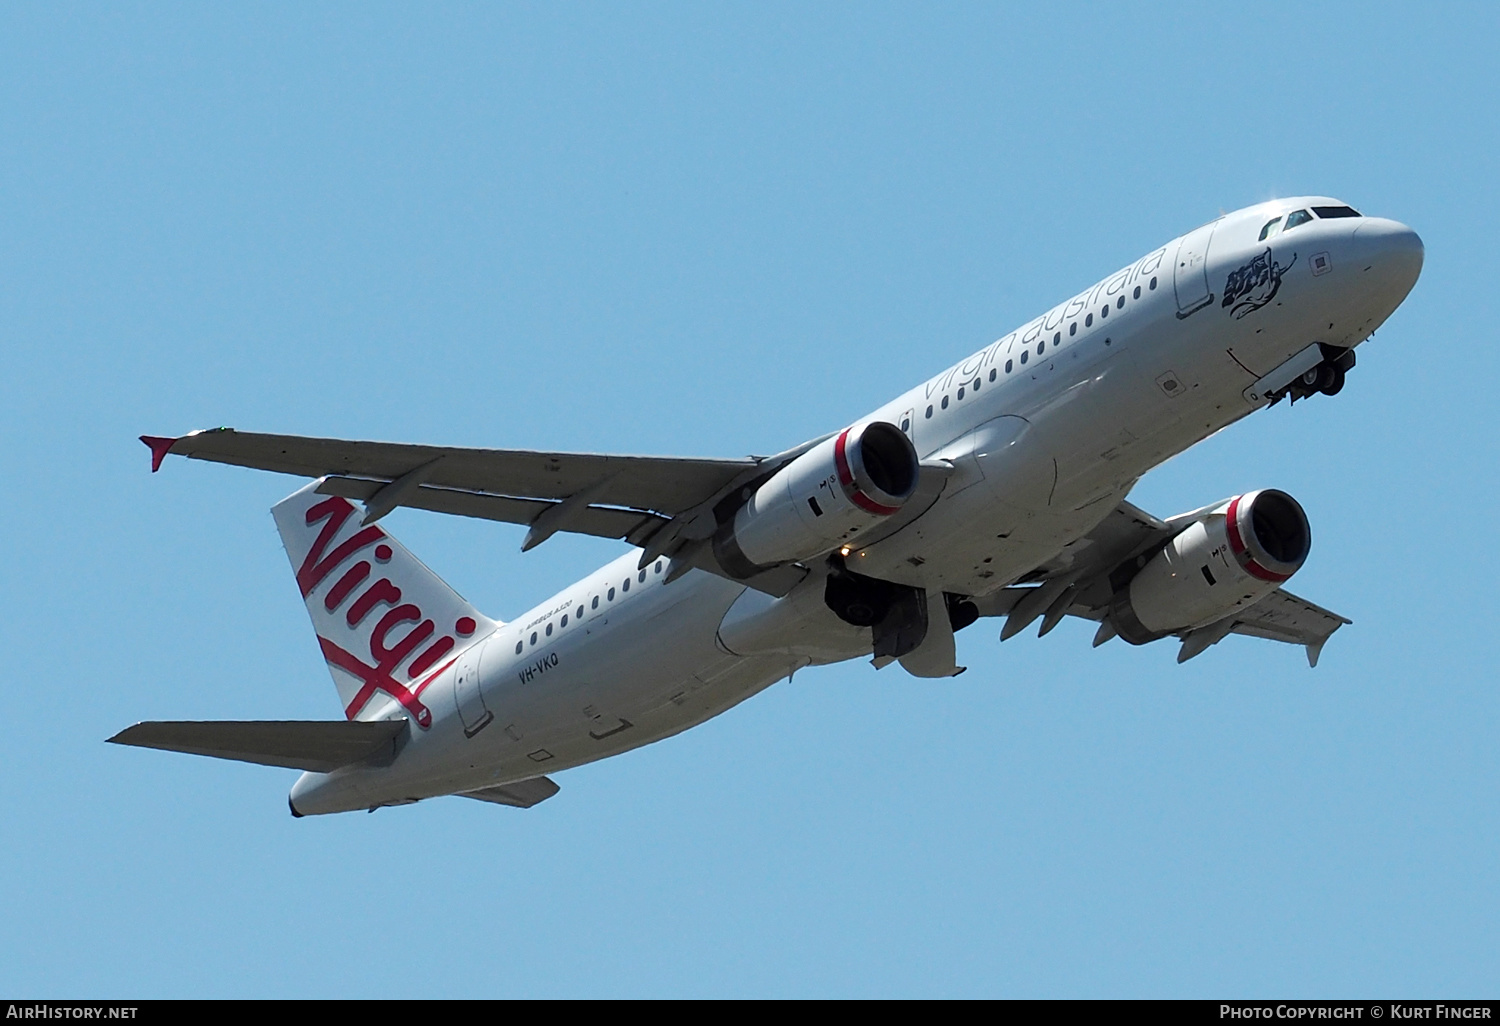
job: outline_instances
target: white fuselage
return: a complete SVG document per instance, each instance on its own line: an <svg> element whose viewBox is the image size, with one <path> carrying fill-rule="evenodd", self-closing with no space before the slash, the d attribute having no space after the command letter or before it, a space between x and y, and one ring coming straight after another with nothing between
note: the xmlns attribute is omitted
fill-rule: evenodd
<svg viewBox="0 0 1500 1026"><path fill-rule="evenodd" d="M1248 207L1174 240L869 414L902 428L924 460L945 460L954 467L936 502L871 529L848 546L847 567L863 575L974 597L1010 584L1087 534L1149 469L1267 403L1245 393L1257 380L1315 341L1347 349L1365 340L1407 295L1421 263L1420 241L1405 225L1370 217L1316 219L1262 239L1262 228L1272 217L1338 200L1301 197ZM841 622L822 602L823 580L816 572L781 600L701 570L667 583L663 560L638 571L639 550L633 550L495 631L469 658L478 660L478 691L455 693L452 669L428 689L434 724L412 734L392 765L304 775L292 792L296 808L305 814L363 808L510 783L607 757L685 730L727 709L802 667L870 655L871 631ZM380 718L396 710L374 706L362 718Z"/></svg>

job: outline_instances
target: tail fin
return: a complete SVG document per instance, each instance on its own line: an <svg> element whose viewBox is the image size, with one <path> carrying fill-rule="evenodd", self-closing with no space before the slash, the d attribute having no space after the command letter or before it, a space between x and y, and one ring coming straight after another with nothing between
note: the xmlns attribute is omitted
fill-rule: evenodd
<svg viewBox="0 0 1500 1026"><path fill-rule="evenodd" d="M320 495L315 481L275 505L271 510L348 719L381 719L399 704L424 730L432 725L432 713L422 700L422 692L451 664L459 652L489 634L499 625L477 611L377 524L362 525L356 506L345 497Z"/></svg>

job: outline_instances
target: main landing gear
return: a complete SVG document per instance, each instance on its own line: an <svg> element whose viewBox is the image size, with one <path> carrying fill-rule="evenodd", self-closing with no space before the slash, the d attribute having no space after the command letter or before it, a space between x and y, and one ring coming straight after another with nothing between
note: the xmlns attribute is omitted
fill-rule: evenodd
<svg viewBox="0 0 1500 1026"><path fill-rule="evenodd" d="M979 615L978 607L966 597L943 592L944 610L929 609L925 590L862 575L845 569L840 558L832 556L824 594L825 604L843 621L854 626L872 628L873 654L877 657L899 658L916 649L926 637L930 615L946 615L954 632L975 623Z"/></svg>

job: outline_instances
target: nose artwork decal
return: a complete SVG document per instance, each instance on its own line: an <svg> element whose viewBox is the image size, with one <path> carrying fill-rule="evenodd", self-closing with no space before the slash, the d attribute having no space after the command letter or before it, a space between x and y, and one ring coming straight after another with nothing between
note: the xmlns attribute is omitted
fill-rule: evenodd
<svg viewBox="0 0 1500 1026"><path fill-rule="evenodd" d="M1264 252L1228 275L1223 292L1222 307L1230 309L1232 318L1239 319L1270 303L1278 292L1283 276L1296 262L1297 254L1293 253L1291 261L1283 266L1275 261L1271 248L1267 247Z"/></svg>

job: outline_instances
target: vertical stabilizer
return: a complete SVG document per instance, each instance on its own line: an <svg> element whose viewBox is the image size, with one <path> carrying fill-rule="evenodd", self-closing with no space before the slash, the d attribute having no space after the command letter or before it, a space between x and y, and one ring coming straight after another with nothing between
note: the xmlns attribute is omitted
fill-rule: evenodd
<svg viewBox="0 0 1500 1026"><path fill-rule="evenodd" d="M378 524L362 525L358 508L347 498L318 494L316 480L274 506L271 510L348 719L382 719L399 706L424 730L432 724L432 714L422 695L465 648L489 635L499 624L479 613Z"/></svg>

